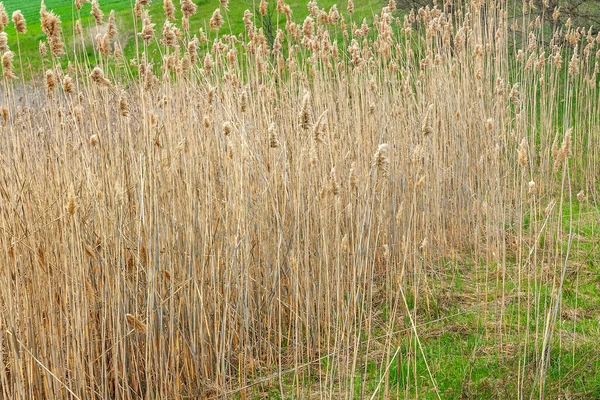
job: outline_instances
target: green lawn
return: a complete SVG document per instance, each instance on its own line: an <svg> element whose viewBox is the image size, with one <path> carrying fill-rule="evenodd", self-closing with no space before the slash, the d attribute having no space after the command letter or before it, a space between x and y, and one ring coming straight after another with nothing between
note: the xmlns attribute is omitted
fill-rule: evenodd
<svg viewBox="0 0 600 400"><path fill-rule="evenodd" d="M38 76L42 71L42 62L38 50L40 41L45 40L45 36L40 27L40 0L4 0L4 5L10 17L15 10L20 9L27 22L27 33L19 36L18 40L26 78L32 76ZM73 48L74 21L80 18L86 34L87 54L93 62L94 58L92 39L96 35L94 18L90 15L91 3L84 3L80 12L76 9L72 0L45 0L47 11L52 11L62 19L63 36L67 47L67 54L60 58L64 64L74 56ZM132 57L135 53L135 40L134 17L131 10L135 1L99 0L100 8L105 15L105 22L111 10L115 11L118 29L118 40L123 48L127 57ZM320 0L318 6L328 11L335 3L348 22L356 21L360 24L363 18L371 19L372 15L380 10L383 2L376 0L355 1L355 12L351 17L346 11L347 1ZM242 19L245 9L253 10L253 5L258 6L259 1L239 0L230 2L229 11L221 10L226 22L220 33L240 34L245 30ZM196 34L199 28L203 28L210 38L216 35L207 29L208 22L214 10L220 6L219 0L194 0L198 7L196 14L190 19L190 36ZM163 1L155 0L150 4L150 13L156 31L159 36L164 22ZM308 14L305 0L288 1L293 11L294 20L300 24ZM12 23L5 29L9 36L9 45L16 54L18 47L14 28ZM273 22L283 28L286 17L274 13ZM179 1L175 0L174 3L177 10L176 18L182 18L179 9ZM257 19L256 25L261 25ZM275 2L271 1L273 8Z"/></svg>

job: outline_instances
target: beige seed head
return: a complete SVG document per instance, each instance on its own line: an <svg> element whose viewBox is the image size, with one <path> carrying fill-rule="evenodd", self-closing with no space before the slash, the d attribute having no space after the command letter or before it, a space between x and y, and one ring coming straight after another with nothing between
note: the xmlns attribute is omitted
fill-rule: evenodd
<svg viewBox="0 0 600 400"><path fill-rule="evenodd" d="M24 17L20 10L16 10L12 15L12 19L17 33L22 34L26 33L26 22Z"/></svg>
<svg viewBox="0 0 600 400"><path fill-rule="evenodd" d="M15 79L17 78L13 71L13 59L15 55L15 53L11 51L6 51L2 56L2 61L3 75L7 78L11 79Z"/></svg>
<svg viewBox="0 0 600 400"><path fill-rule="evenodd" d="M3 104L0 108L0 113L4 122L7 122L9 117L9 112L7 106Z"/></svg>
<svg viewBox="0 0 600 400"><path fill-rule="evenodd" d="M246 90L242 91L240 101L240 109L242 113L246 112L248 107L248 96Z"/></svg>
<svg viewBox="0 0 600 400"><path fill-rule="evenodd" d="M534 194L536 190L536 184L533 180L528 183L528 190L529 194Z"/></svg>
<svg viewBox="0 0 600 400"><path fill-rule="evenodd" d="M163 26L162 38L161 43L168 47L174 48L178 46L178 40L176 28L173 24L166 20Z"/></svg>
<svg viewBox="0 0 600 400"><path fill-rule="evenodd" d="M232 126L230 122L227 121L222 124L222 130L225 136L228 136L232 131Z"/></svg>
<svg viewBox="0 0 600 400"><path fill-rule="evenodd" d="M119 109L122 116L125 117L129 116L130 112L129 104L127 99L124 93L122 93L119 100Z"/></svg>
<svg viewBox="0 0 600 400"><path fill-rule="evenodd" d="M99 138L98 135L94 134L95 135L91 135L89 140L91 145L95 147L96 146L97 146L99 142Z"/></svg>
<svg viewBox="0 0 600 400"><path fill-rule="evenodd" d="M342 238L340 245L340 249L342 253L343 253L347 252L348 248L348 234L345 234Z"/></svg>
<svg viewBox="0 0 600 400"><path fill-rule="evenodd" d="M310 103L311 95L309 91L306 91L303 98L301 108L299 115L300 123L301 127L305 130L308 129L309 124L310 120L311 109L310 108Z"/></svg>
<svg viewBox="0 0 600 400"><path fill-rule="evenodd" d="M146 333L146 328L147 330L146 324L145 324L139 319L133 315L128 313L127 315L126 313L126 319L129 326L139 333Z"/></svg>
<svg viewBox="0 0 600 400"><path fill-rule="evenodd" d="M115 22L115 13L112 9L109 15L109 16L107 29L105 35L107 37L108 41L112 41L117 35L117 30Z"/></svg>
<svg viewBox="0 0 600 400"><path fill-rule="evenodd" d="M268 129L269 139L269 144L270 148L276 148L280 147L280 142L279 142L275 123L271 123Z"/></svg>
<svg viewBox="0 0 600 400"><path fill-rule="evenodd" d="M325 132L325 128L327 124L327 114L328 110L326 110L321 113L316 122L313 126L313 138L316 144L317 143L323 143L323 137Z"/></svg>
<svg viewBox="0 0 600 400"><path fill-rule="evenodd" d="M8 34L5 32L0 32L0 52L6 52L9 50L8 41Z"/></svg>
<svg viewBox="0 0 600 400"><path fill-rule="evenodd" d="M100 9L99 7L98 0L92 0L91 4L92 6L90 14L94 17L97 26L99 26L103 25L103 18L104 14L103 13Z"/></svg>
<svg viewBox="0 0 600 400"><path fill-rule="evenodd" d="M63 79L63 89L65 93L73 93L74 91L74 87L72 79L69 75L65 75Z"/></svg>
<svg viewBox="0 0 600 400"><path fill-rule="evenodd" d="M375 154L372 166L376 168L381 172L382 176L386 176L388 172L389 168L389 144L383 143L379 145L377 150Z"/></svg>
<svg viewBox="0 0 600 400"><path fill-rule="evenodd" d="M259 7L259 13L263 16L265 16L267 12L268 6L268 4L266 0L261 0Z"/></svg>
<svg viewBox="0 0 600 400"><path fill-rule="evenodd" d="M217 8L213 13L209 22L209 26L211 30L219 30L223 24L225 22L224 21L219 8Z"/></svg>
<svg viewBox="0 0 600 400"><path fill-rule="evenodd" d="M111 86L111 82L105 77L103 72L101 68L97 65L93 70L90 76L93 82L94 82L101 86L107 86L105 87Z"/></svg>
<svg viewBox="0 0 600 400"><path fill-rule="evenodd" d="M143 8L150 4L151 0L136 0L134 8L134 12L135 14L138 18L142 18L144 13L144 12L148 11Z"/></svg>
<svg viewBox="0 0 600 400"><path fill-rule="evenodd" d="M204 69L207 74L210 74L214 65L214 62L211 54L209 53L207 53L204 58L204 62L203 63Z"/></svg>
<svg viewBox="0 0 600 400"><path fill-rule="evenodd" d="M76 197L75 195L72 191L69 193L67 205L66 207L67 211L70 215L74 215L77 210L77 206Z"/></svg>
<svg viewBox="0 0 600 400"><path fill-rule="evenodd" d="M8 15L6 10L2 2L0 2L0 31L3 31L4 29L9 23Z"/></svg>
<svg viewBox="0 0 600 400"><path fill-rule="evenodd" d="M163 7L165 15L169 20L174 21L175 19L175 7L172 0L164 0L163 3Z"/></svg>
<svg viewBox="0 0 600 400"><path fill-rule="evenodd" d="M189 19L190 17L196 13L197 7L193 1L191 0L181 0L180 5L181 3L181 10L184 17Z"/></svg>
<svg viewBox="0 0 600 400"><path fill-rule="evenodd" d="M199 41L196 35L195 34L192 40L188 42L187 51L191 63L196 63L197 61L197 57Z"/></svg>
<svg viewBox="0 0 600 400"><path fill-rule="evenodd" d="M332 168L330 172L330 187L331 193L335 196L339 195L340 191L339 181L338 180L335 168Z"/></svg>
<svg viewBox="0 0 600 400"><path fill-rule="evenodd" d="M62 30L60 17L56 16L53 12L47 12L43 2L40 10L42 31L46 34L49 47L51 52L54 56L58 56L64 53L64 49L65 45L62 41L61 34Z"/></svg>
<svg viewBox="0 0 600 400"><path fill-rule="evenodd" d="M148 11L144 11L142 23L142 31L138 34L144 41L147 46L151 40L155 37L155 33L154 28L155 24L151 22L151 19Z"/></svg>

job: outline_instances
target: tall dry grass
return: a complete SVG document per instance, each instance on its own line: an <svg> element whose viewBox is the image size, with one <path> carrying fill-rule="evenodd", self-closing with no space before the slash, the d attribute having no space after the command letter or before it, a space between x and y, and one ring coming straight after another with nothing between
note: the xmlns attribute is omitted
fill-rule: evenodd
<svg viewBox="0 0 600 400"><path fill-rule="evenodd" d="M14 52L5 51L0 150L2 270L0 274L0 388L3 398L207 398L251 397L256 384L280 392L281 397L364 398L423 395L421 387L437 388L436 367L428 362L420 338L432 320L452 317L434 314L441 284L459 276L478 282L478 312L494 314L497 323L484 329L498 340L497 354L507 351L502 341L517 337L515 356L519 361L513 398L542 397L551 348L557 345L555 332L565 274L573 274L569 253L574 236L562 229L571 203L596 198L598 185L598 39L584 30L544 32L553 10L536 22L527 6L521 18L509 19L501 3L477 1L459 4L417 10L402 20L387 7L363 25L343 8L322 10L310 2L311 17L295 22L287 4L278 0L277 33L272 49L250 15L245 16L246 32L241 38L223 33L223 16L215 11L206 34L185 30L186 21L162 22L163 15L148 15L146 2L137 0L137 55L131 62L122 58L121 45L103 24L98 2L93 2L98 32L94 44L101 63L90 66L80 25L67 49L56 16L42 8L50 52L45 55L44 83L22 85L16 78L25 65L13 65ZM390 367L400 357L411 371L403 385L390 383ZM367 379L368 364L377 363L376 385L355 387L356 377ZM506 313L509 297L518 303L520 320L509 323ZM160 63L147 57L153 45L161 51ZM185 18L199 18L187 0ZM59 67L66 56L69 68ZM407 336L411 346L399 345Z"/></svg>

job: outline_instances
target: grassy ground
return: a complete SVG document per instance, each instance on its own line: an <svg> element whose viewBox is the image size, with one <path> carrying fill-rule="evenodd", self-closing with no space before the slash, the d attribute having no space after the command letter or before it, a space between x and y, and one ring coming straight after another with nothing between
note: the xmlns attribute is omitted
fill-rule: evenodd
<svg viewBox="0 0 600 400"><path fill-rule="evenodd" d="M40 0L5 0L3 2L10 16L17 9L21 10L27 22L27 33L18 38L23 61L27 68L24 72L26 78L39 76L42 71L42 63L38 53L39 42L46 39L40 27ZM64 66L72 56L73 45L72 40L75 20L81 19L82 25L87 31L88 56L93 60L95 55L92 43L95 36L95 22L90 13L92 4L84 3L82 9L78 11L71 0L45 0L46 8L61 17L67 52L62 58ZM99 4L106 20L111 10L115 11L119 36L118 40L123 48L126 57L133 57L135 53L135 39L134 16L131 10L134 2L114 0L100 0ZM253 10L254 6L258 7L258 1L240 0L230 2L229 10L221 10L227 24L220 34L229 31L236 35L242 33L244 29L242 18L246 9ZM346 4L330 0L323 0L318 2L321 8L328 9L336 3L349 22L354 20L360 23L364 17L370 19L381 8L381 2L377 0L368 0L356 2L354 14L351 19L345 11ZM198 6L197 13L191 18L190 25L192 35L201 27L210 37L211 33L207 26L213 11L221 5L218 0L201 0L194 3ZM160 33L163 21L159 16L163 14L162 1L155 0L149 7L157 32ZM296 20L301 22L308 14L305 2L296 0L289 2ZM9 35L9 45L16 50L17 46L14 27L11 23L5 30ZM176 17L181 18L178 1L174 1L177 10ZM281 27L286 23L280 16L279 22ZM150 51L156 51L155 45ZM275 25L279 21L274 18ZM137 21L138 27L141 21Z"/></svg>

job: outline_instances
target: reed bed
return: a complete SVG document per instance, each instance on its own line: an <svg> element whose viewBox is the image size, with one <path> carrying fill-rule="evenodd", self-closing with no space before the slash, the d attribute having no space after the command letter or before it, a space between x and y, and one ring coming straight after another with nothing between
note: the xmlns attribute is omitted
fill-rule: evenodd
<svg viewBox="0 0 600 400"><path fill-rule="evenodd" d="M495 341L494 351L500 362L514 362L510 398L542 398L561 389L546 387L549 363L562 363L552 350L568 344L567 334L560 328L564 283L576 281L584 267L572 261L578 244L595 236L577 235L577 210L597 219L599 147L598 55L600 36L580 28L550 29L554 12L525 3L522 15L510 17L504 1L447 2L400 16L391 2L369 21L353 20L352 0L326 11L309 2L310 17L297 22L284 0L261 2L245 16L246 33L235 37L227 33L227 1L221 2L204 31L188 31L189 20L197 17L193 1L165 2L165 15L150 15L143 0L135 1L137 55L126 61L115 33L115 21L93 0L98 66L88 61L83 31L79 27L72 42L65 41L58 17L42 5L44 74L37 81L23 83L15 38L9 38L1 56L4 77L0 127L0 248L0 394L5 398L287 398L444 398L451 395L439 389L439 366L428 358L423 338L433 322L454 318L438 306L447 283L459 278L472 283L471 299L459 314L470 312L489 323L480 329ZM272 12L276 35L270 42L252 14L264 14ZM391 373L402 363L409 372L401 378ZM12 18L25 35L25 24L16 13ZM174 20L173 6L181 9L184 19Z"/></svg>

